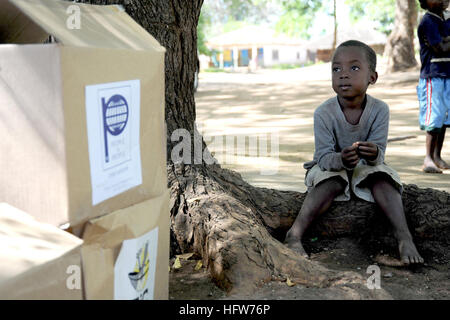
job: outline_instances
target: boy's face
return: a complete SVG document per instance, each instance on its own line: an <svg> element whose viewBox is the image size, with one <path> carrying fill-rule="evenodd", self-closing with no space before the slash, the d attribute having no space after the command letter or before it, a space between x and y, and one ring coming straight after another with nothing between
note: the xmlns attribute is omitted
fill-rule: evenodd
<svg viewBox="0 0 450 320"><path fill-rule="evenodd" d="M427 7L429 11L437 13L440 13L447 9L449 5L449 0L426 0Z"/></svg>
<svg viewBox="0 0 450 320"><path fill-rule="evenodd" d="M363 49L358 47L341 47L336 52L333 58L332 65L332 85L333 89L340 98L349 99L351 100L358 97L364 97L369 84L374 84L377 79L377 73L370 70L366 55Z"/></svg>

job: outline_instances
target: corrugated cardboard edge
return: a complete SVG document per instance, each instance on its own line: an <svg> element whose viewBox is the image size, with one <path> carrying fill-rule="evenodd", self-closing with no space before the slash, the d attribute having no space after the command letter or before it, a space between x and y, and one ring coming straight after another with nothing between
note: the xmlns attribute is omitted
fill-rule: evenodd
<svg viewBox="0 0 450 320"><path fill-rule="evenodd" d="M86 299L114 299L114 266L124 240L135 239L158 226L158 247L156 271L154 300L163 300L168 299L168 273L170 242L170 220L169 207L170 189L162 195L148 200L138 204L92 220L87 223L83 237L84 243L82 247L82 259L84 278L84 285L86 292ZM141 222L146 220L146 224Z"/></svg>

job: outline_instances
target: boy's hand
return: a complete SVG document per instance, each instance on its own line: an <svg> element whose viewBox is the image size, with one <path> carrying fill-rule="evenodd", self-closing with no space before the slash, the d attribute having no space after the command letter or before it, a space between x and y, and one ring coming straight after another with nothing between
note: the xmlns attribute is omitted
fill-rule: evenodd
<svg viewBox="0 0 450 320"><path fill-rule="evenodd" d="M356 166L360 159L359 155L357 153L357 146L355 142L353 145L348 147L344 148L341 152L342 161L345 167L349 168L353 168Z"/></svg>
<svg viewBox="0 0 450 320"><path fill-rule="evenodd" d="M378 155L378 147L374 143L366 141L359 141L354 143L354 144L357 148L357 152L361 158L365 158L367 160L372 161L376 159Z"/></svg>

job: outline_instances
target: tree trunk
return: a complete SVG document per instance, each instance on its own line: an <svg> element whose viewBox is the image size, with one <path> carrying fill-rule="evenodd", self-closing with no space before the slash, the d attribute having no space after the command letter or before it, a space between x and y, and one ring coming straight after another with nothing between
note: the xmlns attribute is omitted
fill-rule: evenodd
<svg viewBox="0 0 450 320"><path fill-rule="evenodd" d="M394 28L388 38L384 54L388 57L387 72L392 72L401 71L416 66L417 62L415 58L414 43L414 36L417 19L417 9L416 0L396 0L396 11Z"/></svg>
<svg viewBox="0 0 450 320"><path fill-rule="evenodd" d="M337 9L336 0L333 1L333 8L334 12L333 10L334 28L333 39L332 50L332 55L333 55L337 45L337 26L338 28L337 21Z"/></svg>
<svg viewBox="0 0 450 320"><path fill-rule="evenodd" d="M246 183L238 173L221 168L219 164L208 165L196 152L192 152L188 160L178 165L172 161L172 154L180 142L171 136L178 129L186 129L191 135L190 147L205 149L205 155L210 157L202 139L196 141L195 125L194 74L197 56L196 28L203 0L126 0L113 2L125 5L125 10L167 49L165 61L167 140L168 170L169 186L171 190L170 212L171 216L171 254L193 252L201 256L213 279L217 284L228 291L234 290L251 291L263 281L274 279L282 280L289 278L294 282L317 287L337 286L352 290L371 298L385 298L390 296L383 290L367 290L363 277L353 272L338 272L327 268L319 263L302 258L279 242L295 219L306 194L254 187ZM450 196L446 193L430 190L420 190L413 186L407 186L404 199L411 227L416 237L448 237ZM335 204L330 211L311 228L310 233L333 237L345 235L360 235L374 229L386 233L382 223L377 223L376 206L362 201L354 201L344 204ZM91 1L104 4L109 1Z"/></svg>

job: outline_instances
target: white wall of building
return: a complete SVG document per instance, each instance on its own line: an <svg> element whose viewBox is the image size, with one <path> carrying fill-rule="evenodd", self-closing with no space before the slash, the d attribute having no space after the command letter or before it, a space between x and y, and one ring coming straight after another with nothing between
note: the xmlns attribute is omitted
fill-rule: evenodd
<svg viewBox="0 0 450 320"><path fill-rule="evenodd" d="M307 54L306 49L298 46L283 46L279 45L277 46L266 46L262 49L264 49L264 66L268 67L281 64L301 64L306 63L307 59ZM278 54L275 54L277 50Z"/></svg>

